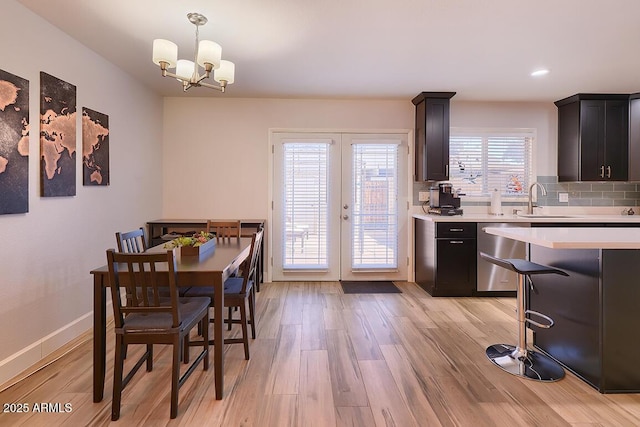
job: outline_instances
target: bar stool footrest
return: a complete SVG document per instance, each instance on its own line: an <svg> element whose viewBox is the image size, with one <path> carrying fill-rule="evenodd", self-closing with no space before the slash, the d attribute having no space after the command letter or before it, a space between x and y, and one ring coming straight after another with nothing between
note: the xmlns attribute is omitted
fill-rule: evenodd
<svg viewBox="0 0 640 427"><path fill-rule="evenodd" d="M524 320L528 323L532 324L540 328L547 329L548 329L555 325L553 319L548 316L536 311L532 310L525 310L525 314L529 315L533 315L541 318L547 321L548 322L547 324L543 324L528 318Z"/></svg>
<svg viewBox="0 0 640 427"><path fill-rule="evenodd" d="M560 364L545 354L531 350L526 350L526 357L521 360L516 358L511 354L516 352L516 346L505 344L494 344L486 348L486 355L496 366L513 375L532 380L544 382L552 382L557 381L563 378L565 374L564 370Z"/></svg>

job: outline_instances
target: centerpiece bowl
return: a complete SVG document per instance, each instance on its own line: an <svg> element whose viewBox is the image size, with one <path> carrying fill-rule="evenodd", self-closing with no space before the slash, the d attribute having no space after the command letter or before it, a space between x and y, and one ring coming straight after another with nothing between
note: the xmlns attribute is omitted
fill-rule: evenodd
<svg viewBox="0 0 640 427"><path fill-rule="evenodd" d="M198 256L201 254L214 248L216 244L215 236L211 233L202 232L196 233L192 236L179 237L165 244L165 248L179 248L181 256Z"/></svg>

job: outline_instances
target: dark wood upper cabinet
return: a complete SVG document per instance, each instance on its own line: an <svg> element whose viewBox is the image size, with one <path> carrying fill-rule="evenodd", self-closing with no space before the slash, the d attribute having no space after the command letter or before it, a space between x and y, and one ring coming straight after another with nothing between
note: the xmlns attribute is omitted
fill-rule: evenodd
<svg viewBox="0 0 640 427"><path fill-rule="evenodd" d="M558 109L558 181L627 181L629 165L629 95L613 94L580 94L554 102Z"/></svg>
<svg viewBox="0 0 640 427"><path fill-rule="evenodd" d="M449 170L450 100L456 92L422 92L411 101L416 106L415 127L415 181L440 181L449 179Z"/></svg>
<svg viewBox="0 0 640 427"><path fill-rule="evenodd" d="M628 181L640 181L640 93L636 93L629 96L629 166Z"/></svg>

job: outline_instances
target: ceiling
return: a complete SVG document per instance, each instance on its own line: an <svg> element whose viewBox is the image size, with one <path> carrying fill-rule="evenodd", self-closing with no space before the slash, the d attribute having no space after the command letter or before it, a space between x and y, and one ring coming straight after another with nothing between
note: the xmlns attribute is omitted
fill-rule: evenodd
<svg viewBox="0 0 640 427"><path fill-rule="evenodd" d="M640 24L640 0L543 0L527 1L501 0L167 0L111 0L97 1L75 0L17 0L28 8L164 96L410 99L421 91L456 91L456 100L499 101L553 101L578 93L640 93ZM151 60L152 40L165 37L179 45L179 58L192 59L196 29L186 18L187 12L199 12L208 17L209 23L200 28L200 38L218 42L223 47L223 58L236 63L235 83L229 86L226 94L203 88L193 88L184 95L180 84L173 79L161 77L160 70ZM549 68L550 74L533 79L529 73L540 68Z"/></svg>

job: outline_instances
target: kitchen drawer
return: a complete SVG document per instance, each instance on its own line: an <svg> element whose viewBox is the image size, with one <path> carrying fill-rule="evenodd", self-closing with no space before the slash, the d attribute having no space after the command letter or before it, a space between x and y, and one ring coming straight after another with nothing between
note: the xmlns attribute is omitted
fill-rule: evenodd
<svg viewBox="0 0 640 427"><path fill-rule="evenodd" d="M438 222L436 229L436 238L476 238L476 223L470 222Z"/></svg>

